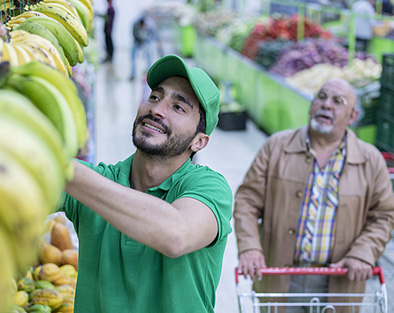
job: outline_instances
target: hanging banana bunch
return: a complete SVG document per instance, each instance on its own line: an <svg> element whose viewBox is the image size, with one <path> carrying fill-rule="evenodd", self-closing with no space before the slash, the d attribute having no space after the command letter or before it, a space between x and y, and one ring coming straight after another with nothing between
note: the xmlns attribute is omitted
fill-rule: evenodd
<svg viewBox="0 0 394 313"><path fill-rule="evenodd" d="M73 65L84 62L83 47L88 45L89 35L93 28L93 8L91 0L44 0L40 1L0 0L0 173L0 249L2 253L0 260L0 312L9 312L13 311L11 298L15 291L11 282L16 273L24 270L36 260L39 244L45 229L45 221L48 215L55 211L61 199L61 193L67 181L72 180L73 166L73 159L86 144L89 137L85 110L75 85L70 78Z"/></svg>
<svg viewBox="0 0 394 313"><path fill-rule="evenodd" d="M28 6L25 1L10 0L7 7L9 13L4 24L8 31L7 39L0 44L0 61L8 61L13 65L21 65L29 62L35 60L45 63L57 69L65 75L72 75L72 67L79 63L83 63L84 59L82 47L88 46L88 36L91 32L93 28L93 6L91 0L44 0L36 2L32 1L28 1Z"/></svg>
<svg viewBox="0 0 394 313"><path fill-rule="evenodd" d="M46 217L55 211L61 199L61 193L67 181L73 178L73 160L77 155L78 151L86 145L88 134L85 111L76 87L71 79L50 66L38 61L32 61L23 65L11 66L9 62L0 62L0 226L0 247L2 254L0 261L0 289L1 295L0 312L10 311L12 289L9 284L17 271L22 272L36 260L38 248L44 231Z"/></svg>

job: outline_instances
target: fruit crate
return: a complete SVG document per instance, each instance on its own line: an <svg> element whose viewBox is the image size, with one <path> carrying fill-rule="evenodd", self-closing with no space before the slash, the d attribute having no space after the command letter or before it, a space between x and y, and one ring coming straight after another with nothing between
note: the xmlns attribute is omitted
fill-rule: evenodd
<svg viewBox="0 0 394 313"><path fill-rule="evenodd" d="M379 150L389 152L394 152L394 117L393 117L381 112L377 112L377 130L376 141L375 145Z"/></svg>
<svg viewBox="0 0 394 313"><path fill-rule="evenodd" d="M380 81L381 81L382 86L383 86L390 89L394 91L394 54L383 54L382 65L382 72Z"/></svg>

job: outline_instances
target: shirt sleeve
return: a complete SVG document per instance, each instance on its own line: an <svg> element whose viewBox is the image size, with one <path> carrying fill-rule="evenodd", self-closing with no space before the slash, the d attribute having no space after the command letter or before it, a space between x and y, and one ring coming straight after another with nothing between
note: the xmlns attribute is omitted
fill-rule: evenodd
<svg viewBox="0 0 394 313"><path fill-rule="evenodd" d="M77 233L78 233L78 223L79 211L83 205L78 201L64 191L63 190L59 206L57 211L61 212L65 212L67 218L72 222ZM79 162L101 174L103 174L107 167L102 163L95 167L93 163L90 163L77 159Z"/></svg>
<svg viewBox="0 0 394 313"><path fill-rule="evenodd" d="M183 182L181 188L182 189L177 198L188 197L201 201L211 209L217 219L218 227L218 235L216 242L228 235L232 231L230 223L232 215L232 192L226 179L220 174L208 169L200 169L197 178L196 175L189 175Z"/></svg>

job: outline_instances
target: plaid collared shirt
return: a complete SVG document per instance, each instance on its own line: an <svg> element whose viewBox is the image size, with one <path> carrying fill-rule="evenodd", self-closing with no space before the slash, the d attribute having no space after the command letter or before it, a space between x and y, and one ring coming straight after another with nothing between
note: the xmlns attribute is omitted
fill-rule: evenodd
<svg viewBox="0 0 394 313"><path fill-rule="evenodd" d="M346 134L339 147L332 153L326 166L320 168L316 159L316 153L311 146L309 136L306 139L307 148L314 158L308 177L301 209L296 240L294 260L314 263L325 264L330 261L330 256L334 235L335 216L338 203L338 193L339 179L344 165L346 154Z"/></svg>

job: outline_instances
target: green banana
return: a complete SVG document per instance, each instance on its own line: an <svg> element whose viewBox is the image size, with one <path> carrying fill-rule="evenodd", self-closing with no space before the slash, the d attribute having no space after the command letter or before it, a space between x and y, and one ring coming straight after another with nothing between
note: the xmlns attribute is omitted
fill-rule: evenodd
<svg viewBox="0 0 394 313"><path fill-rule="evenodd" d="M78 57L77 62L79 63L83 63L84 61L84 57L82 48L80 44L73 38L77 46L78 52Z"/></svg>
<svg viewBox="0 0 394 313"><path fill-rule="evenodd" d="M11 69L11 73L24 75L28 76L33 75L41 77L54 85L62 94L68 103L72 112L75 122L78 139L78 148L84 147L87 141L87 133L88 135L86 116L85 110L82 102L78 95L78 91L72 80L70 78L66 77L56 70L40 62L31 62L22 66L12 67Z"/></svg>
<svg viewBox="0 0 394 313"><path fill-rule="evenodd" d="M32 17L28 19L40 24L48 29L56 38L63 49L65 56L69 62L71 66L75 66L78 61L78 47L74 38L64 26L59 22L57 20L50 17Z"/></svg>
<svg viewBox="0 0 394 313"><path fill-rule="evenodd" d="M78 13L75 8L72 9L69 4L68 6L66 5L65 7L64 3L54 2L48 2L44 1L41 3L35 4L31 6L30 7L33 11L35 7L42 5L48 5L62 10L70 14L82 23L78 14ZM68 0L67 1L68 3Z"/></svg>
<svg viewBox="0 0 394 313"><path fill-rule="evenodd" d="M86 5L79 0L66 0L69 2L73 5L78 13L79 16L86 31L88 32L89 28L90 23L91 24L93 17L93 15L86 6Z"/></svg>
<svg viewBox="0 0 394 313"><path fill-rule="evenodd" d="M87 31L89 35L93 30L93 26L94 14L93 6L91 2L92 1L86 0L80 0L80 2L84 4L90 13L92 17L89 26L88 24L88 29Z"/></svg>
<svg viewBox="0 0 394 313"><path fill-rule="evenodd" d="M48 210L45 198L40 186L33 176L16 160L10 155L6 151L0 150L0 220L1 230L7 234L9 243L12 250L8 257L12 257L17 271L25 271L27 265L32 264L36 260L40 241L45 230L45 222Z"/></svg>
<svg viewBox="0 0 394 313"><path fill-rule="evenodd" d="M70 33L78 42L84 46L88 46L88 36L86 31L83 25L74 15L63 10L59 8L45 3L41 2L32 10L34 11L42 13L60 22Z"/></svg>
<svg viewBox="0 0 394 313"><path fill-rule="evenodd" d="M68 157L73 158L77 155L78 149L78 141L75 121L70 107L67 101L62 94L56 87L46 80L35 75L27 76L14 74L10 76L6 84L18 91L31 100L36 106L41 111L49 118L56 127L65 142L67 149Z"/></svg>
<svg viewBox="0 0 394 313"><path fill-rule="evenodd" d="M64 174L67 181L71 179L71 173L68 172L71 163L73 164L71 159L67 157L66 147L65 146L62 138L53 123L27 98L21 94L13 90L1 89L0 92L0 115L4 115L11 116L20 120L23 124L32 129L42 138L51 149L54 154L56 155L57 161L61 166Z"/></svg>
<svg viewBox="0 0 394 313"><path fill-rule="evenodd" d="M59 53L64 64L65 60L65 55L62 47L56 37L44 26L31 20L32 19L27 19L19 26L15 28L18 29L24 30L32 34L35 34L40 36L46 39L53 44L53 45Z"/></svg>
<svg viewBox="0 0 394 313"><path fill-rule="evenodd" d="M62 173L62 169L54 153L42 138L31 128L26 126L18 119L14 117L5 115L3 112L0 118L0 149L7 152L29 171L30 171L41 187L47 200L48 215L54 211L59 203L61 192L65 185L65 178Z"/></svg>

